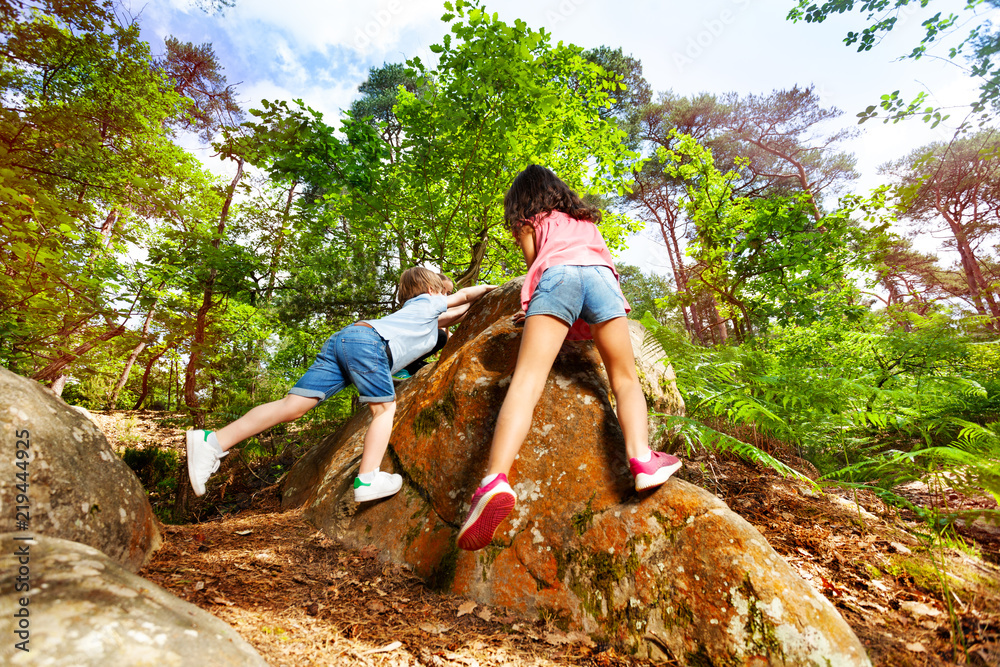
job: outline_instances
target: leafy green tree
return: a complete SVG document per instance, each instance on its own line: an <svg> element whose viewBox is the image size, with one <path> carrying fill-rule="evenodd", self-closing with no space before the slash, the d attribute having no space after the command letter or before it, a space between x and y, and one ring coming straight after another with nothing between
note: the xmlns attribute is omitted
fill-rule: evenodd
<svg viewBox="0 0 1000 667"><path fill-rule="evenodd" d="M347 137L341 138L334 127L324 123L320 114L306 107L263 101L261 110L251 110L250 114L261 120L243 124L248 132L246 153L255 166L265 170L273 184L288 188L284 204L282 229L285 278L274 289L274 305L282 321L294 326L309 326L315 322L381 315L393 306L392 289L386 286L394 283L399 269L393 262L392 240L370 221L374 207L369 194L374 184L374 171L392 163L390 140L371 115L358 120L349 115L342 127Z"/></svg>
<svg viewBox="0 0 1000 667"><path fill-rule="evenodd" d="M622 291L629 303L632 310L628 317L639 320L647 313L661 323L665 323L669 321L674 310L670 301L674 293L669 280L660 274L643 272L639 267L626 264L618 264L617 268L619 274Z"/></svg>
<svg viewBox="0 0 1000 667"><path fill-rule="evenodd" d="M199 282L202 289L202 297L201 302L194 316L195 328L188 357L184 386L185 403L194 416L195 428L204 428L204 413L199 408L197 373L201 363L201 358L208 344L209 313L216 304L217 294L216 284L220 277L220 265L228 259L224 253L220 252L229 221L229 215L236 192L244 173L244 159L236 155L237 170L228 188L224 191L221 209L218 213L217 224L209 237L208 242L202 249L206 260L199 268ZM184 486L184 496L187 490Z"/></svg>
<svg viewBox="0 0 1000 667"><path fill-rule="evenodd" d="M958 253L960 270L965 286L961 296L973 306L978 314L991 318L993 330L1000 331L1000 273L996 249L1000 239L1000 152L1000 141L994 131L984 131L948 142L938 142L919 148L906 157L886 164L882 171L891 176L900 198L900 217L911 222L919 233L945 234L944 247Z"/></svg>
<svg viewBox="0 0 1000 667"><path fill-rule="evenodd" d="M395 113L395 107L401 89L411 93L417 92L417 84L412 72L403 63L393 63L370 69L368 78L357 88L362 96L351 104L349 111L352 118L361 119L370 118L372 126L377 128L384 142L391 147L389 160L396 161L402 148L403 128Z"/></svg>
<svg viewBox="0 0 1000 667"><path fill-rule="evenodd" d="M692 138L679 136L676 148L659 152L668 175L686 183L685 215L691 220L695 231L687 251L699 267L698 281L716 295L728 320L742 341L774 323L808 322L830 316L845 316L856 310L855 297L850 271L868 265L863 243L885 227L862 231L851 219L848 209L824 217L818 222L813 218L814 202L808 192L792 197L753 198L734 196L733 185L737 178L734 173L723 174L715 168L711 153Z"/></svg>
<svg viewBox="0 0 1000 667"><path fill-rule="evenodd" d="M224 125L235 126L243 119L243 113L234 96L234 86L228 83L211 44L194 45L190 42L182 42L171 35L165 39L166 55L156 61L176 93L187 102L186 113L169 119L172 125L197 132L203 141L210 142L219 128Z"/></svg>
<svg viewBox="0 0 1000 667"><path fill-rule="evenodd" d="M713 163L726 177L726 195L747 201L779 198L787 201L804 199L815 222L822 218L822 198L855 177L853 157L837 151L838 144L850 134L846 131L817 136L816 128L839 115L839 110L822 108L813 88L794 88L763 95L740 96L734 93L719 97L707 95L686 98L667 93L644 109L641 136L654 151L674 151L681 137L692 137L711 150ZM738 300L730 293L727 306L716 302L723 292L703 289L713 280L709 263L688 264L684 241L695 233L682 204L690 185L666 168L660 152L652 154L635 176L629 201L635 208L636 214L656 231L664 242L677 287L678 300L688 332L703 340L726 341L726 322L734 322L732 311ZM770 214L765 203L757 203L759 217ZM770 212L791 210L780 206Z"/></svg>
<svg viewBox="0 0 1000 667"><path fill-rule="evenodd" d="M613 101L609 107L599 110L604 118L612 117L626 133L631 148L637 149L640 141L641 120L645 107L652 102L652 89L644 77L641 61L629 55L625 55L621 47L613 49L607 45L584 51L583 56L589 61L598 65L608 73L607 80L612 90L619 89L613 95Z"/></svg>
<svg viewBox="0 0 1000 667"><path fill-rule="evenodd" d="M549 32L532 30L520 20L509 26L485 11L480 2L459 2L446 4L445 20L454 21L442 44L431 47L439 56L438 66L431 71L417 59L411 61L418 83L429 87L427 95L401 94L396 113L409 128L405 145L413 158L403 163L397 180L412 198L408 203L410 219L424 222L413 240L400 238L401 246L449 268L456 267L457 284L468 284L478 277L481 266L495 273L504 273L497 251L506 247L499 204L514 175L530 162L542 162L583 193L619 191L629 153L622 143L624 133L600 114L612 103L613 84L604 69L587 61L580 47L551 43ZM604 232L613 246L622 241L621 220L610 216ZM502 264L511 265L509 253Z"/></svg>
<svg viewBox="0 0 1000 667"><path fill-rule="evenodd" d="M516 173L532 162L544 163L584 194L623 190L623 172L631 155L623 143L624 133L601 112L612 104L612 89L616 84L605 70L587 60L579 46L552 44L550 34L517 21L511 26L488 14L479 2L446 3L450 32L433 49L439 56L434 69L414 58L403 72L389 66L372 72L361 102L336 131L309 109L266 104L253 128L258 135L272 137L273 170L301 180L311 197L301 205L338 247L362 249L382 262L375 275L394 275L403 267L430 262L453 276L458 286L473 283L483 272L498 280L519 272L520 259L502 226L502 197ZM612 246L623 244L629 225L623 217L609 214L602 230ZM391 97L386 83L400 81L391 115L385 112ZM282 136L296 136L294 145L281 146Z"/></svg>
<svg viewBox="0 0 1000 667"><path fill-rule="evenodd" d="M715 96L701 95L691 98L681 97L669 92L660 95L658 100L644 107L640 122L640 138L653 148L653 152L634 173L630 191L626 198L636 216L656 233L664 244L677 291L676 302L688 333L702 340L710 340L717 331L724 342L726 331L713 298L696 292L695 270L686 262L684 250L685 240L690 234L689 221L682 211L682 201L685 191L684 182L665 173L664 166L655 151L675 147L678 133L694 137L703 143L710 139L717 125L715 120L720 112L720 105Z"/></svg>
<svg viewBox="0 0 1000 667"><path fill-rule="evenodd" d="M59 387L69 367L88 352L123 334L130 314L144 297L136 291L130 300L128 289L142 289L148 283L122 263L125 244L136 240L143 219L168 213L175 204L162 196L162 184L191 163L164 135L163 122L179 111L179 100L152 66L148 46L139 40L137 26L118 26L105 5L93 3L43 4L30 10L20 5L5 13L1 30L4 56L0 61L3 103L0 113L0 224L3 297L0 302L0 348L7 366Z"/></svg>

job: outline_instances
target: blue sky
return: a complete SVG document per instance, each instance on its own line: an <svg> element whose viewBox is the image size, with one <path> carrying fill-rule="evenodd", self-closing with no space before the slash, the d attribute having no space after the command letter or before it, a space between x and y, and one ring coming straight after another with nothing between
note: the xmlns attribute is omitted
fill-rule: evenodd
<svg viewBox="0 0 1000 667"><path fill-rule="evenodd" d="M934 0L926 11L905 11L888 37L871 52L859 54L841 41L848 30L861 26L860 14L835 17L821 25L789 22L784 19L795 0L615 0L509 0L486 3L508 23L518 18L552 32L555 39L590 48L602 45L620 48L642 61L645 76L655 91L671 90L679 94L740 92L760 94L797 85L815 85L824 106L843 109L842 126L855 125L854 115L886 93L899 89L907 100L923 89L934 103L949 106L967 103L975 98L977 83L945 59L925 58L918 62L897 60L917 43L924 32L919 23L934 11L962 13L963 0ZM248 108L263 99L299 99L324 113L330 123L354 98L370 67L418 56L426 62L434 61L428 46L438 42L448 27L440 20L444 2L433 0L239 0L222 14L207 14L188 0L157 0L132 8L156 54L168 34L193 43L211 42L231 83L239 83L239 96ZM928 142L951 138L947 124L933 130L918 121L891 125L869 122L862 126L862 135L843 148L856 153L862 177L854 188L863 192L880 182L876 167ZM640 243L625 259L657 269L656 252L639 251Z"/></svg>

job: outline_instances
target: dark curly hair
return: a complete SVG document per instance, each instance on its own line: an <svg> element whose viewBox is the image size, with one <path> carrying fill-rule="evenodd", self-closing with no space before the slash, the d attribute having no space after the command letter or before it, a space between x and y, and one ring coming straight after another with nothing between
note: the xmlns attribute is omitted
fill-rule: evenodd
<svg viewBox="0 0 1000 667"><path fill-rule="evenodd" d="M601 211L596 207L585 203L581 198L550 170L539 165L531 164L516 176L504 198L504 216L509 230L516 240L524 224L532 225L536 216L554 211L560 211L576 219L590 221L596 224L601 221Z"/></svg>

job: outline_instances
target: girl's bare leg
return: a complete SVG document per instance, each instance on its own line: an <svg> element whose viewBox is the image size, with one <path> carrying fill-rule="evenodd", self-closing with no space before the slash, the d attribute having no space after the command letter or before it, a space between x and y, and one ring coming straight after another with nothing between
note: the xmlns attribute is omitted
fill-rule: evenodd
<svg viewBox="0 0 1000 667"><path fill-rule="evenodd" d="M277 424L294 420L302 416L317 404L319 399L292 394L288 394L281 399L255 407L240 418L215 432L215 437L224 452L235 445Z"/></svg>
<svg viewBox="0 0 1000 667"><path fill-rule="evenodd" d="M648 443L648 420L647 407L635 367L635 362L626 318L619 317L590 327L597 347L608 374L612 390L616 399L618 419L623 432L628 458L645 457L649 450Z"/></svg>
<svg viewBox="0 0 1000 667"><path fill-rule="evenodd" d="M396 405L395 401L384 403L368 403L372 416L372 420L365 435L361 462L359 469L359 474L374 472L379 466L384 456L390 439Z"/></svg>
<svg viewBox="0 0 1000 667"><path fill-rule="evenodd" d="M526 318L521 343L515 368L507 393L497 419L492 445L487 476L496 473L508 474L530 428L534 409L541 396L547 378L568 331L569 326L557 318L549 315L534 315Z"/></svg>

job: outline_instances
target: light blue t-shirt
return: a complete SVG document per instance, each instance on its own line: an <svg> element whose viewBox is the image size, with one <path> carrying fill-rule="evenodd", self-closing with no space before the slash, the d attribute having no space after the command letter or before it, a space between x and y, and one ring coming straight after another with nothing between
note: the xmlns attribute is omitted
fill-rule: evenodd
<svg viewBox="0 0 1000 667"><path fill-rule="evenodd" d="M437 343L438 317L448 309L447 298L443 295L435 295L424 293L410 299L397 311L385 317L374 320L364 320L384 339L388 341L393 361L392 374L428 354Z"/></svg>

